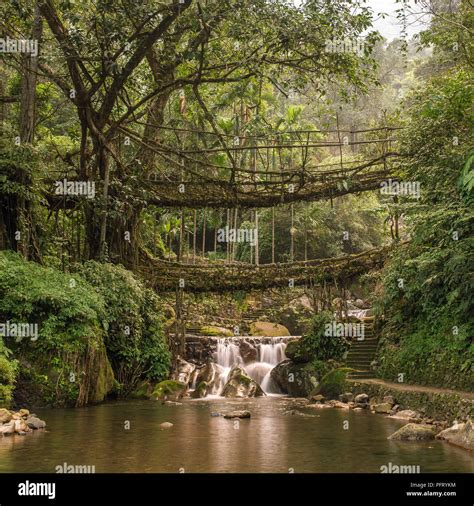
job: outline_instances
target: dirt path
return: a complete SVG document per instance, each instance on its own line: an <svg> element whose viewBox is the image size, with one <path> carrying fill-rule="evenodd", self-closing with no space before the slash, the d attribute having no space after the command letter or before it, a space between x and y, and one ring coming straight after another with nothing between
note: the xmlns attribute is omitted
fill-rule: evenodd
<svg viewBox="0 0 474 506"><path fill-rule="evenodd" d="M356 380L347 380L350 381L355 382L363 384L378 384L386 387L392 389L400 391L408 391L447 394L454 394L458 395L463 398L474 400L474 392L465 392L456 390L416 385L404 384L388 382L382 380L376 379L363 379L359 380L355 379Z"/></svg>

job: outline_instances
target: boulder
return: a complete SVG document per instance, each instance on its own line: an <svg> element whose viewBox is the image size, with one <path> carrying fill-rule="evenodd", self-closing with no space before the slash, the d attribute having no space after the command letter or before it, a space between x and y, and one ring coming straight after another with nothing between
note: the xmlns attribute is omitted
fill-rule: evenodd
<svg viewBox="0 0 474 506"><path fill-rule="evenodd" d="M207 393L208 393L212 390L214 386L218 384L220 376L219 368L216 363L209 361L199 372L196 379L196 385L200 385L202 383L206 383Z"/></svg>
<svg viewBox="0 0 474 506"><path fill-rule="evenodd" d="M354 399L354 397L352 393L351 392L347 392L340 395L339 398L340 401L346 403L352 402Z"/></svg>
<svg viewBox="0 0 474 506"><path fill-rule="evenodd" d="M240 354L244 362L244 363L248 363L257 361L258 357L258 352L257 348L250 343L245 340L243 340L240 344L239 348Z"/></svg>
<svg viewBox="0 0 474 506"><path fill-rule="evenodd" d="M370 308L370 305L365 301L361 299L356 299L353 303L357 308L362 309L366 309Z"/></svg>
<svg viewBox="0 0 474 506"><path fill-rule="evenodd" d="M403 410L399 411L395 414L390 417L391 418L400 419L411 420L415 420L420 418L420 415L416 412L412 410Z"/></svg>
<svg viewBox="0 0 474 506"><path fill-rule="evenodd" d="M282 362L273 368L271 372L271 377L282 391L293 397L308 397L315 393L319 384L318 373L312 368L311 364L295 364L289 359Z"/></svg>
<svg viewBox="0 0 474 506"><path fill-rule="evenodd" d="M13 434L15 431L15 426L16 420L12 419L12 420L2 425L0 425L0 434L5 435Z"/></svg>
<svg viewBox="0 0 474 506"><path fill-rule="evenodd" d="M319 409L331 408L332 406L328 404L322 403L318 402L320 403L311 404L306 407L312 408Z"/></svg>
<svg viewBox="0 0 474 506"><path fill-rule="evenodd" d="M373 405L373 409L375 412L376 413L386 414L390 414L392 407L390 403L384 402L385 403L381 403Z"/></svg>
<svg viewBox="0 0 474 506"><path fill-rule="evenodd" d="M363 393L362 393L355 396L354 401L357 403L362 403L367 404L369 401L369 397L367 394Z"/></svg>
<svg viewBox="0 0 474 506"><path fill-rule="evenodd" d="M222 396L229 398L241 398L262 396L265 395L261 387L253 379L248 376L242 368L238 366L234 366L229 373L227 382L223 389Z"/></svg>
<svg viewBox="0 0 474 506"><path fill-rule="evenodd" d="M301 340L297 339L289 341L285 349L285 355L296 364L305 363L310 362L312 357L304 350Z"/></svg>
<svg viewBox="0 0 474 506"><path fill-rule="evenodd" d="M29 428L36 430L38 429L42 429L46 427L46 423L42 420L37 417L33 416L29 416L26 421L26 425L27 424Z"/></svg>
<svg viewBox="0 0 474 506"><path fill-rule="evenodd" d="M164 422L160 424L160 428L163 429L168 429L173 427L173 424L169 422Z"/></svg>
<svg viewBox="0 0 474 506"><path fill-rule="evenodd" d="M25 433L30 431L30 429L24 419L18 419L14 421L15 432L21 435L23 435Z"/></svg>
<svg viewBox="0 0 474 506"><path fill-rule="evenodd" d="M135 399L149 399L153 391L153 387L151 383L148 381L142 381L135 390L130 393L129 397Z"/></svg>
<svg viewBox="0 0 474 506"><path fill-rule="evenodd" d="M362 393L355 396L354 401L357 407L364 408L368 407L369 397L367 394L363 393Z"/></svg>
<svg viewBox="0 0 474 506"><path fill-rule="evenodd" d="M451 427L440 432L435 438L448 441L449 443L462 448L473 451L474 449L474 425L470 419L465 423L456 423Z"/></svg>
<svg viewBox="0 0 474 506"><path fill-rule="evenodd" d="M326 404L331 407L345 409L349 409L349 408L348 404L337 400L331 400Z"/></svg>
<svg viewBox="0 0 474 506"><path fill-rule="evenodd" d="M175 401L183 397L187 390L187 384L172 380L166 380L157 384L154 389L151 395L151 398L157 400L173 400Z"/></svg>
<svg viewBox="0 0 474 506"><path fill-rule="evenodd" d="M6 408L1 408L0 411L0 424L7 423L11 421L12 417L12 415L9 410L5 409Z"/></svg>
<svg viewBox="0 0 474 506"><path fill-rule="evenodd" d="M20 409L18 413L19 413L20 417L25 418L27 418L30 414L29 410L22 408L24 409Z"/></svg>
<svg viewBox="0 0 474 506"><path fill-rule="evenodd" d="M239 418L240 419L250 418L252 416L251 415L250 411L246 410L237 410L227 413L223 414L223 417L227 419Z"/></svg>
<svg viewBox="0 0 474 506"><path fill-rule="evenodd" d="M426 440L430 440L434 439L436 435L436 431L432 426L412 423L408 423L402 427L389 437L388 439L402 441L411 441Z"/></svg>
<svg viewBox="0 0 474 506"><path fill-rule="evenodd" d="M385 403L389 403L391 406L392 408L395 404L395 401L393 396L389 395L385 396L384 395L382 402Z"/></svg>
<svg viewBox="0 0 474 506"><path fill-rule="evenodd" d="M325 398L323 395L319 394L317 395L313 396L309 399L312 401L317 402L324 402Z"/></svg>
<svg viewBox="0 0 474 506"><path fill-rule="evenodd" d="M190 383L191 376L196 368L195 364L192 364L181 358L178 358L176 367L172 374L171 379L184 384L187 385Z"/></svg>
<svg viewBox="0 0 474 506"><path fill-rule="evenodd" d="M211 390L209 383L203 381L199 383L195 389L191 394L191 397L195 399L201 398L205 398Z"/></svg>
<svg viewBox="0 0 474 506"><path fill-rule="evenodd" d="M277 314L278 321L286 327L292 335L302 335L308 330L308 323L314 313L314 311L310 299L305 295L294 299L287 304L281 307Z"/></svg>
<svg viewBox="0 0 474 506"><path fill-rule="evenodd" d="M203 335L209 336L224 337L231 337L234 335L231 330L228 329L223 327L213 326L205 326L201 327L200 332Z"/></svg>
<svg viewBox="0 0 474 506"><path fill-rule="evenodd" d="M93 365L91 368L88 393L88 403L93 404L103 402L110 393L114 390L116 383L113 370L107 354L107 350L103 344L101 344L95 353Z"/></svg>
<svg viewBox="0 0 474 506"><path fill-rule="evenodd" d="M273 337L286 336L290 336L288 329L282 325L276 323L268 322L257 321L251 323L250 328L250 335L255 336Z"/></svg>

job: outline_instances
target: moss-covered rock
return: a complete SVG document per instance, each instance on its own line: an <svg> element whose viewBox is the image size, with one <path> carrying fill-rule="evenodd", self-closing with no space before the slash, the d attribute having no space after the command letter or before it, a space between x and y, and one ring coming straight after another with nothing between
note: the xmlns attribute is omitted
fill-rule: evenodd
<svg viewBox="0 0 474 506"><path fill-rule="evenodd" d="M246 375L242 368L234 366L230 372L228 378L228 380L223 390L222 394L224 397L235 398L242 398L262 396L265 395L261 387L253 379Z"/></svg>
<svg viewBox="0 0 474 506"><path fill-rule="evenodd" d="M135 399L149 399L153 391L153 387L151 383L148 381L144 381L140 383L136 389L132 391L129 397Z"/></svg>
<svg viewBox="0 0 474 506"><path fill-rule="evenodd" d="M273 337L286 336L290 336L290 333L287 328L280 324L269 322L258 321L250 323L250 335L254 336Z"/></svg>
<svg viewBox="0 0 474 506"><path fill-rule="evenodd" d="M285 351L285 355L295 363L307 363L311 361L311 355L307 352L305 348L302 344L301 340L296 339L289 342L286 347Z"/></svg>
<svg viewBox="0 0 474 506"><path fill-rule="evenodd" d="M194 398L203 398L207 396L210 387L209 383L205 381L201 381L197 386L195 390L192 393L191 397Z"/></svg>
<svg viewBox="0 0 474 506"><path fill-rule="evenodd" d="M323 362L317 361L313 361L309 363L295 363L291 360L285 360L276 366L271 372L271 377L284 393L286 393L293 397L308 397L315 394L322 376L327 373L329 366Z"/></svg>
<svg viewBox="0 0 474 506"><path fill-rule="evenodd" d="M173 380L164 380L155 386L151 395L151 398L158 400L175 400L179 399L183 397L187 390L187 385L181 382Z"/></svg>
<svg viewBox="0 0 474 506"><path fill-rule="evenodd" d="M309 322L314 313L314 310L310 301L306 294L302 296L292 300L277 310L276 315L278 322L285 326L292 335L301 335L309 330Z"/></svg>
<svg viewBox="0 0 474 506"><path fill-rule="evenodd" d="M426 425L410 423L399 429L393 434L387 438L392 440L407 441L430 440L435 438L436 432L432 425Z"/></svg>
<svg viewBox="0 0 474 506"><path fill-rule="evenodd" d="M99 403L105 400L108 394L111 393L115 385L115 380L113 371L106 352L105 346L101 344L98 351L95 354L93 358L94 362L94 367L90 375L90 381L88 397L88 403Z"/></svg>
<svg viewBox="0 0 474 506"><path fill-rule="evenodd" d="M7 423L12 419L12 415L10 411L4 408L0 408L0 424Z"/></svg>
<svg viewBox="0 0 474 506"><path fill-rule="evenodd" d="M223 327L213 326L204 326L202 327L201 328L201 334L208 336L225 337L232 337L233 335L232 331L228 329Z"/></svg>

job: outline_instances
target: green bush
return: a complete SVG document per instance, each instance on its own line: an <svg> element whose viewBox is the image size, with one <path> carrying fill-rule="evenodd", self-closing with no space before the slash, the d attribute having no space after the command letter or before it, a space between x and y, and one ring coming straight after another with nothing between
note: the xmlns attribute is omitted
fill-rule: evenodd
<svg viewBox="0 0 474 506"><path fill-rule="evenodd" d="M0 336L0 407L8 407L12 399L17 372L17 361L9 359L11 352L5 345L3 340Z"/></svg>
<svg viewBox="0 0 474 506"><path fill-rule="evenodd" d="M334 317L330 311L322 311L314 316L311 320L310 325L310 329L308 333L302 336L295 348L294 353L297 361L308 362L314 359L321 361L334 360L340 360L348 347L348 343L343 337L337 336L327 335L326 330L326 325L332 323Z"/></svg>
<svg viewBox="0 0 474 506"><path fill-rule="evenodd" d="M29 385L28 390L35 391L39 401L57 405L81 405L87 403L90 396L96 397L97 366L103 364L104 352L103 336L104 331L100 323L104 318L104 305L101 298L90 285L79 277L25 261L17 254L10 252L0 252L0 322L38 324L38 339L6 337L6 343L19 362L18 381ZM21 401L28 402L28 398Z"/></svg>

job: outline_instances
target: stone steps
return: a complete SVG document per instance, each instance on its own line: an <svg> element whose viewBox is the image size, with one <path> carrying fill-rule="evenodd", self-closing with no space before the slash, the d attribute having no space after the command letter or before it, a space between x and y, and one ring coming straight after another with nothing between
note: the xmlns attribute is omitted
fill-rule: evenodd
<svg viewBox="0 0 474 506"><path fill-rule="evenodd" d="M346 360L346 365L355 371L348 373L348 379L369 379L375 377L374 371L371 368L371 364L375 357L378 345L378 340L374 328L374 317L368 317L364 319L364 339L359 341L357 340L353 341L349 350Z"/></svg>

